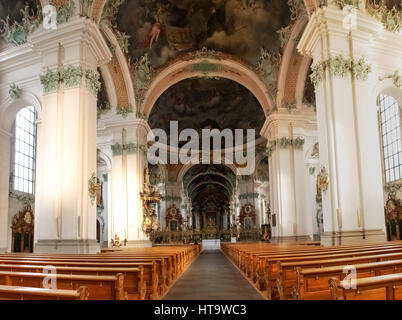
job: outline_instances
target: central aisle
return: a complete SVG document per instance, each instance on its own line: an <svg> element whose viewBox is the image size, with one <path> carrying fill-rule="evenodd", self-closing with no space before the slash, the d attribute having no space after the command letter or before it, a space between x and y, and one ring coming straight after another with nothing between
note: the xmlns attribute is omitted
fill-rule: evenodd
<svg viewBox="0 0 402 320"><path fill-rule="evenodd" d="M255 289L220 251L203 251L182 276L174 285L164 298L164 300L263 300L262 296Z"/></svg>

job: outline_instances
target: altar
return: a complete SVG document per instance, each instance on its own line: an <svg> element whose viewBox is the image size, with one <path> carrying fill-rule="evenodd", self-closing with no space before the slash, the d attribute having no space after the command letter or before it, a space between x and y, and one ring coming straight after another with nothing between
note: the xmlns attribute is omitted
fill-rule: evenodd
<svg viewBox="0 0 402 320"><path fill-rule="evenodd" d="M204 250L220 250L220 239L210 239L206 240L202 240L203 251Z"/></svg>

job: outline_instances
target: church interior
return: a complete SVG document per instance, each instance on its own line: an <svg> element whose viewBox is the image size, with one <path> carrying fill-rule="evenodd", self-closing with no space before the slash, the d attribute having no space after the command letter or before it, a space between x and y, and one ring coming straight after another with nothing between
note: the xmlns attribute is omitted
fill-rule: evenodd
<svg viewBox="0 0 402 320"><path fill-rule="evenodd" d="M0 0L0 300L402 300L402 153L401 132L402 80L402 1L396 0Z"/></svg>

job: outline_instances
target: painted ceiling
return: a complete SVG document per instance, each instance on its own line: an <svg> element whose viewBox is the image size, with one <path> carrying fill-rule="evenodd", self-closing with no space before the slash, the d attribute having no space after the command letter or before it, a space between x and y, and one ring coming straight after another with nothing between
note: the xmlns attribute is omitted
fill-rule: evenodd
<svg viewBox="0 0 402 320"><path fill-rule="evenodd" d="M202 207L206 205L211 202L215 203L215 204L220 206L224 206L229 204L229 197L228 193L226 189L219 185L206 184L199 187L194 194L194 196L192 199L192 203L193 207Z"/></svg>
<svg viewBox="0 0 402 320"><path fill-rule="evenodd" d="M184 187L187 192L192 192L188 195L192 198L192 202L198 204L203 203L204 200L211 197L218 199L221 204L227 203L230 197L233 192L233 188L235 184L235 175L231 169L224 165L195 165L187 171L183 178Z"/></svg>
<svg viewBox="0 0 402 320"><path fill-rule="evenodd" d="M33 0L0 0L0 18L6 21L6 17L9 16L11 22L17 21L21 21L22 17L22 15L20 11L25 8L26 4L27 5L33 10L30 12L36 14L37 12L36 8L40 6L39 1Z"/></svg>
<svg viewBox="0 0 402 320"><path fill-rule="evenodd" d="M269 51L276 52L281 48L277 30L288 25L290 18L290 11L286 0L140 0L128 0L120 7L117 19L117 28L131 36L129 54L133 62L147 53L154 68L159 67L184 52L195 51L203 47L235 55L254 65L256 64L262 47Z"/></svg>
<svg viewBox="0 0 402 320"><path fill-rule="evenodd" d="M160 96L152 110L148 120L150 125L151 129L162 129L169 134L170 130L170 121L178 121L179 132L184 129L189 128L195 129L201 133L201 129L255 129L256 138L259 138L259 133L264 123L265 119L264 113L258 101L250 91L241 85L231 80L221 78L217 79L193 78L182 81L172 86Z"/></svg>

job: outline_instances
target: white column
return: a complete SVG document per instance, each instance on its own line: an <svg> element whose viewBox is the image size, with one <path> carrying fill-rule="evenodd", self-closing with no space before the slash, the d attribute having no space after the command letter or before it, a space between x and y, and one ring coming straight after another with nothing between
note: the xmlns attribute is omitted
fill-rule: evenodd
<svg viewBox="0 0 402 320"><path fill-rule="evenodd" d="M127 195L128 199L127 203L128 225L128 246L152 246L148 236L142 231L143 215L143 206L140 198L140 194L143 190L144 176L144 168L148 165L147 160L146 148L147 144L146 138L147 134L150 129L146 121L140 119L135 121L132 126L125 128L127 129L126 146L129 146L127 150Z"/></svg>
<svg viewBox="0 0 402 320"><path fill-rule="evenodd" d="M267 119L261 133L268 139L270 171L271 214L277 214L276 222L276 226L273 230L273 237L283 240L308 240L312 239L312 221L310 213L304 210L306 201L311 201L305 193L304 143L306 135L315 134L315 125L314 114L310 113L300 114L290 114L286 111L271 114ZM295 146L296 139L303 141L301 145Z"/></svg>
<svg viewBox="0 0 402 320"><path fill-rule="evenodd" d="M380 72L387 63L400 63L400 50L387 52L385 60L383 50L386 46L397 48L402 38L382 29L381 23L362 10L358 10L356 29L350 31L343 26L345 16L337 6L333 5L318 10L313 14L300 42L298 48L301 53L313 57L313 65L323 65L322 71L315 73L321 77L316 86L316 93L320 154L320 165L328 171L329 181L328 190L323 193L324 234L322 238L322 244L346 244L367 241L385 241L385 224L383 210L382 169L380 152L376 102L377 98L375 94ZM364 57L366 66L370 65L372 72L366 77L357 74L353 77L350 68L342 73L342 68L333 63L335 57L340 56L341 60L350 59L355 62Z"/></svg>
<svg viewBox="0 0 402 320"><path fill-rule="evenodd" d="M11 135L0 128L0 150L3 150L0 154L0 253L6 252L8 245L8 235L10 226L8 220L9 189L9 185L10 161L10 143Z"/></svg>
<svg viewBox="0 0 402 320"><path fill-rule="evenodd" d="M143 191L144 173L144 169L147 165L146 144L146 137L149 127L146 121L139 119L129 119L122 121L115 122L110 129L112 133L112 182L111 189L112 205L113 236L118 235L121 241L127 239L127 246L132 247L152 246L148 236L142 231L143 215L142 204L139 193Z"/></svg>
<svg viewBox="0 0 402 320"><path fill-rule="evenodd" d="M90 176L96 173L96 135L97 117L96 94L88 84L85 75L88 69L96 74L97 67L110 59L110 52L96 25L87 19L81 18L72 20L56 30L39 32L31 37L37 51L47 53L43 56L44 74L48 69L55 72L69 67L82 68L83 76L68 86L65 78L62 84L56 84L56 90L45 93L42 114L42 126L38 135L37 158L39 162L37 168L35 212L36 216L36 228L35 252L93 253L99 251L99 245L96 241L96 200L92 202L88 189Z"/></svg>

